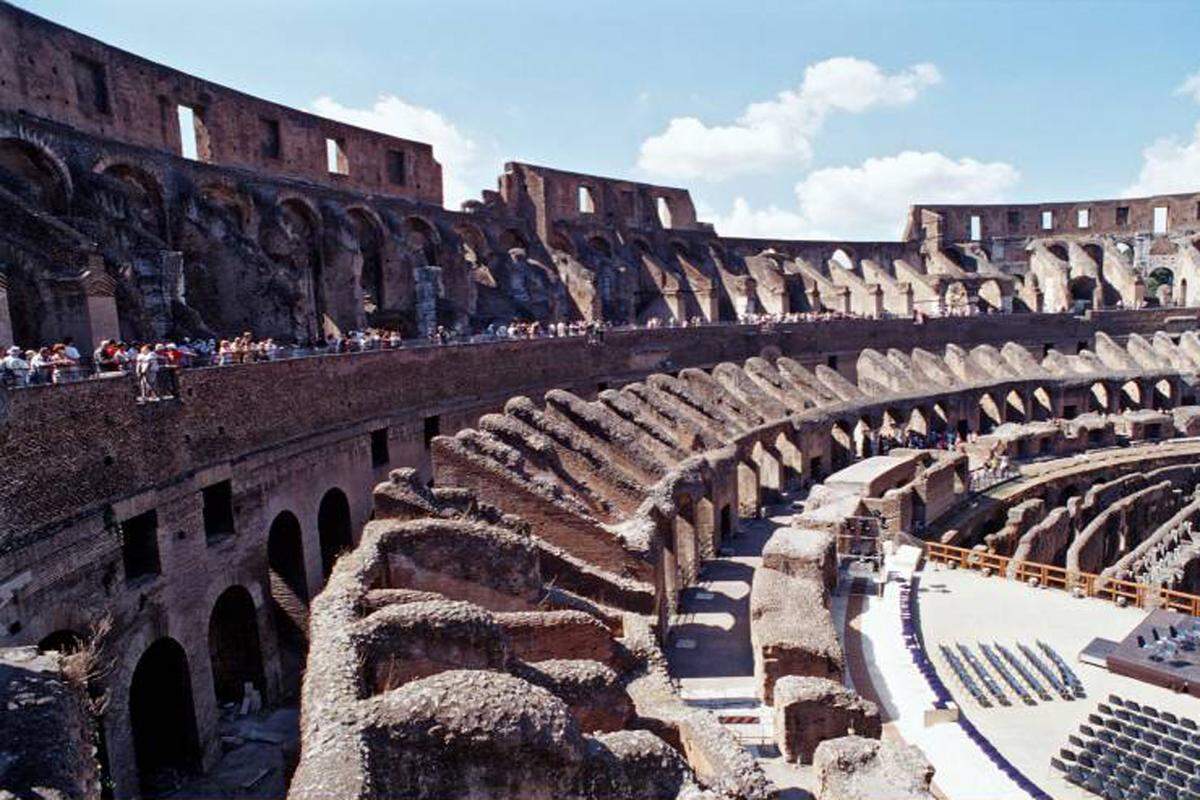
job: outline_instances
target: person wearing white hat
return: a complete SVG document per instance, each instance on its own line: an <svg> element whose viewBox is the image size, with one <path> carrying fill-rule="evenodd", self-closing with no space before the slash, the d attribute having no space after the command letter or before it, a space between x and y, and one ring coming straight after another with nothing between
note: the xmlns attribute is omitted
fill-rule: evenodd
<svg viewBox="0 0 1200 800"><path fill-rule="evenodd" d="M28 384L29 368L29 363L23 358L21 348L12 345L7 351L7 355L0 362L0 381L6 386L19 386Z"/></svg>

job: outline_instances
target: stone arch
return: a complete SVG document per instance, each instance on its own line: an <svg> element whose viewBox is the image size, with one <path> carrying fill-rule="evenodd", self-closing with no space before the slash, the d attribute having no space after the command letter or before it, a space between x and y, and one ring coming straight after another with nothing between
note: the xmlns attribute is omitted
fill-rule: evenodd
<svg viewBox="0 0 1200 800"><path fill-rule="evenodd" d="M979 433L984 434L990 433L996 427L1004 423L1003 411L991 393L985 392L979 397Z"/></svg>
<svg viewBox="0 0 1200 800"><path fill-rule="evenodd" d="M829 256L828 261L831 261L848 270L853 270L855 265L853 257L844 247L838 247Z"/></svg>
<svg viewBox="0 0 1200 800"><path fill-rule="evenodd" d="M605 258L612 258L613 254L613 249L611 244L607 238L603 236L598 235L590 238L587 243L589 248L594 251L599 255Z"/></svg>
<svg viewBox="0 0 1200 800"><path fill-rule="evenodd" d="M17 136L0 137L0 185L37 206L49 211L59 213L66 211L73 193L73 184L69 170L62 158L45 145Z"/></svg>
<svg viewBox="0 0 1200 800"><path fill-rule="evenodd" d="M1049 392L1045 387L1040 386L1035 388L1031 396L1032 400L1031 405L1032 418L1036 420L1049 420L1055 416L1054 411L1053 402Z"/></svg>
<svg viewBox="0 0 1200 800"><path fill-rule="evenodd" d="M1009 391L1005 398L1005 420L1021 423L1029 421L1030 417L1025 400L1017 390L1015 389Z"/></svg>
<svg viewBox="0 0 1200 800"><path fill-rule="evenodd" d="M165 196L162 183L156 175L141 167L121 161L106 161L97 165L96 170L120 182L131 190L128 200L127 213L137 216L143 227L160 237L164 237L166 225Z"/></svg>
<svg viewBox="0 0 1200 800"><path fill-rule="evenodd" d="M464 222L457 225L453 229L455 233L461 240L462 255L466 261L476 264L484 264L489 254L489 248L486 237L480 229L473 224Z"/></svg>
<svg viewBox="0 0 1200 800"><path fill-rule="evenodd" d="M1069 294L1073 308L1077 309L1081 306L1087 308L1093 305L1096 293L1097 283L1095 278L1085 275L1079 275L1072 278L1069 283Z"/></svg>
<svg viewBox="0 0 1200 800"><path fill-rule="evenodd" d="M305 198L298 195L290 194L281 198L277 204L278 224L287 240L280 243L283 249L274 253L275 248L267 249L277 261L280 257L293 271L302 275L306 274L311 282L311 307L317 335L324 336L325 313L327 304L323 277L321 243L323 229L321 217L316 208Z"/></svg>
<svg viewBox="0 0 1200 800"><path fill-rule="evenodd" d="M244 685L249 683L262 694L266 690L262 653L254 601L249 591L243 586L235 585L226 589L216 600L209 619L208 641L215 695L218 703L238 703L243 699Z"/></svg>
<svg viewBox="0 0 1200 800"><path fill-rule="evenodd" d="M576 256L576 248L568 233L560 229L556 229L551 232L547 241L548 248L553 251L559 251L567 254L571 256Z"/></svg>
<svg viewBox="0 0 1200 800"><path fill-rule="evenodd" d="M440 237L432 224L421 216L411 215L404 220L408 229L407 243L410 250L423 256L427 266L439 265L438 248L440 244Z"/></svg>
<svg viewBox="0 0 1200 800"><path fill-rule="evenodd" d="M1174 388L1171 381L1165 378L1155 383L1153 388L1154 400L1153 404L1155 408L1170 408L1175 405L1174 398Z"/></svg>
<svg viewBox="0 0 1200 800"><path fill-rule="evenodd" d="M129 712L136 762L143 795L153 795L172 787L177 773L195 773L201 767L201 756L187 654L177 641L168 636L154 641L140 657L132 676L129 693Z"/></svg>
<svg viewBox="0 0 1200 800"><path fill-rule="evenodd" d="M980 286L978 292L978 296L980 300L987 308L998 311L1003 310L1003 293L999 282L995 280L986 280Z"/></svg>
<svg viewBox="0 0 1200 800"><path fill-rule="evenodd" d="M1110 409L1110 401L1109 390L1106 384L1100 380L1091 385L1088 395L1088 410L1093 412L1104 413Z"/></svg>
<svg viewBox="0 0 1200 800"><path fill-rule="evenodd" d="M1174 270L1166 266L1157 266L1148 273L1146 279L1146 289L1147 295L1157 300L1163 305L1169 305L1174 301L1175 277Z"/></svg>
<svg viewBox="0 0 1200 800"><path fill-rule="evenodd" d="M1121 406L1122 409L1138 409L1143 408L1143 400L1141 387L1136 380L1130 380L1123 385L1120 390Z"/></svg>
<svg viewBox="0 0 1200 800"><path fill-rule="evenodd" d="M926 415L930 428L939 433L945 433L950 427L950 423L948 415L944 406L940 403L934 403Z"/></svg>
<svg viewBox="0 0 1200 800"><path fill-rule="evenodd" d="M685 494L678 498L674 526L674 551L680 576L679 587L684 587L695 581L699 572L699 549L697 545L697 520L695 503L689 494Z"/></svg>
<svg viewBox="0 0 1200 800"><path fill-rule="evenodd" d="M854 428L845 420L837 420L832 427L830 444L831 456L831 471L835 472L850 464L854 460L855 446Z"/></svg>
<svg viewBox="0 0 1200 800"><path fill-rule="evenodd" d="M361 271L361 282L364 309L368 314L381 310L387 306L383 264L384 233L386 229L377 215L369 208L362 206L351 206L346 212L356 239L362 260Z"/></svg>
<svg viewBox="0 0 1200 800"><path fill-rule="evenodd" d="M337 558L344 552L353 548L353 538L350 506L346 494L340 489L335 487L328 490L321 499L318 512L318 530L323 572L323 577L327 579Z"/></svg>
<svg viewBox="0 0 1200 800"><path fill-rule="evenodd" d="M199 193L202 199L214 208L220 210L225 216L227 224L231 225L237 232L243 234L249 230L253 223L253 205L247 197L229 185L222 183L210 183L203 186Z"/></svg>
<svg viewBox="0 0 1200 800"><path fill-rule="evenodd" d="M282 511L273 519L268 536L268 562L272 615L276 628L284 674L290 678L298 678L306 657L308 591L304 560L302 531L298 518L291 511Z"/></svg>
<svg viewBox="0 0 1200 800"><path fill-rule="evenodd" d="M526 237L518 230L514 228L507 228L500 234L500 249L506 253L514 249L519 249L528 251L529 243Z"/></svg>

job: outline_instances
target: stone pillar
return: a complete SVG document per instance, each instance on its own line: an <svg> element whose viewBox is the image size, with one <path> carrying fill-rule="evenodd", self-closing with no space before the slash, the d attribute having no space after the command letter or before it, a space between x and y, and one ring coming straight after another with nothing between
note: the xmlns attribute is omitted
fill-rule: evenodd
<svg viewBox="0 0 1200 800"><path fill-rule="evenodd" d="M436 266L424 266L414 269L415 297L415 306L418 330L421 336L427 336L437 328L437 299L444 294L441 278L441 268Z"/></svg>
<svg viewBox="0 0 1200 800"><path fill-rule="evenodd" d="M681 297L681 292L677 289L669 289L663 288L662 293L663 299L674 319L678 321L686 318L686 314Z"/></svg>
<svg viewBox="0 0 1200 800"><path fill-rule="evenodd" d="M881 285L877 284L869 284L867 288L866 303L866 315L873 319L878 319L883 317L884 313L883 290Z"/></svg>
<svg viewBox="0 0 1200 800"><path fill-rule="evenodd" d="M702 318L706 321L713 322L717 321L719 317L719 291L716 286L711 285L706 289L696 289L694 293L699 306Z"/></svg>
<svg viewBox="0 0 1200 800"><path fill-rule="evenodd" d="M98 265L93 262L78 278L84 296L89 342L80 342L80 349L88 354L97 347L103 339L120 339L120 325L115 299L116 281L104 271L102 263Z"/></svg>
<svg viewBox="0 0 1200 800"><path fill-rule="evenodd" d="M899 296L899 308L896 310L898 315L904 317L911 317L914 312L914 293L911 283L905 282L898 285L900 286Z"/></svg>

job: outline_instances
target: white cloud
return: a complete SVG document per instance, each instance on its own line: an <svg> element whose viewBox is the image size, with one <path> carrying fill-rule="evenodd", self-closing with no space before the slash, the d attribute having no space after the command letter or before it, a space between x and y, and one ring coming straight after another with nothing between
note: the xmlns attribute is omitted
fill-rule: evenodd
<svg viewBox="0 0 1200 800"><path fill-rule="evenodd" d="M873 62L842 56L808 66L800 87L780 92L773 100L750 104L733 124L710 126L695 117L672 118L663 132L642 142L637 166L649 174L670 178L720 180L734 175L765 171L784 164L805 164L812 158L812 141L831 112L861 113L876 107L898 107L913 102L923 89L941 82L941 75L933 64L918 64L894 74L886 74Z"/></svg>
<svg viewBox="0 0 1200 800"><path fill-rule="evenodd" d="M1137 180L1124 191L1125 196L1134 196L1195 191L1200 184L1200 123L1196 124L1191 141L1181 142L1175 137L1162 137L1142 150L1143 164Z"/></svg>
<svg viewBox="0 0 1200 800"><path fill-rule="evenodd" d="M955 160L937 152L906 151L893 156L867 159L860 166L827 168L813 171L795 186L798 207L794 210L776 208L754 209L742 198L736 198L729 214L711 217L721 235L788 238L874 239L897 239L909 205L919 203L1000 203L1019 180L1019 172L1004 162L982 162L968 158Z"/></svg>
<svg viewBox="0 0 1200 800"><path fill-rule="evenodd" d="M345 106L327 96L319 97L311 103L311 109L321 116L394 136L431 144L436 158L443 167L443 182L446 207L457 208L462 201L476 196L481 183L475 186L474 170L478 169L479 149L474 141L436 111L409 103L394 95L381 93L370 108L353 108Z"/></svg>
<svg viewBox="0 0 1200 800"><path fill-rule="evenodd" d="M1186 95L1190 96L1198 103L1200 103L1200 72L1196 72L1186 78L1182 84L1176 88L1174 93L1178 95Z"/></svg>

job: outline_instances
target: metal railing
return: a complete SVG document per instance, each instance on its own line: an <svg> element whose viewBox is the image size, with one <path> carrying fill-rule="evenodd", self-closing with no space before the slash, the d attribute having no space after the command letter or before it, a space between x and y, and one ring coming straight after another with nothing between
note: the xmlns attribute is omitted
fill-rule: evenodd
<svg viewBox="0 0 1200 800"><path fill-rule="evenodd" d="M1081 571L1072 571L1062 567L1035 562L1014 559L994 553L957 547L936 542L926 542L925 555L930 562L949 564L965 569L984 572L1024 582L1036 580L1040 586L1050 587L1140 608L1164 608L1200 617L1200 596L1178 591Z"/></svg>

